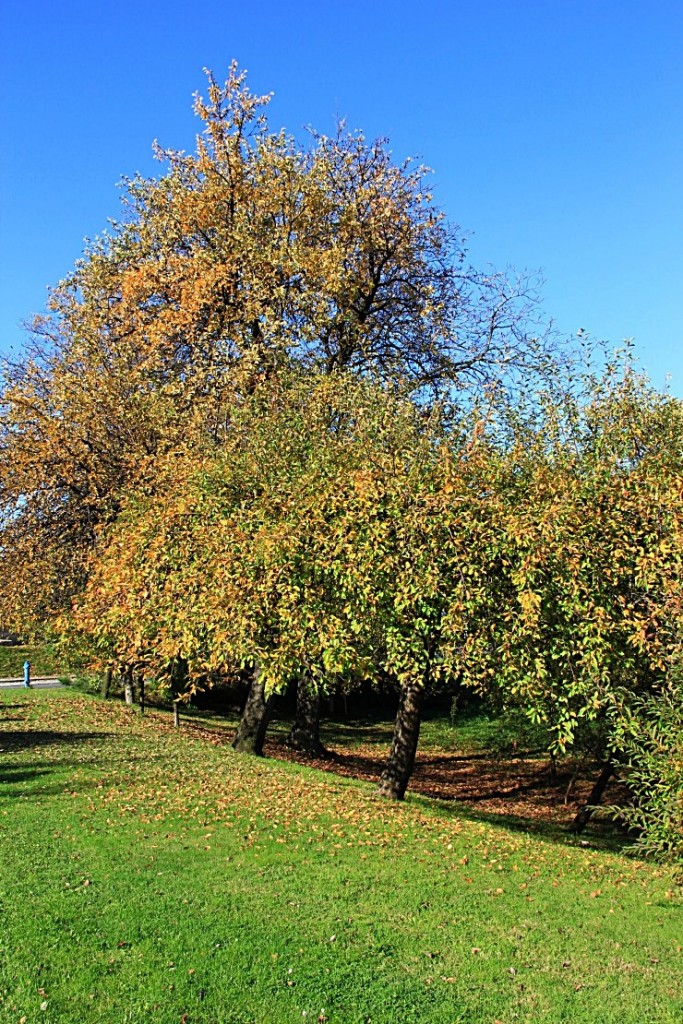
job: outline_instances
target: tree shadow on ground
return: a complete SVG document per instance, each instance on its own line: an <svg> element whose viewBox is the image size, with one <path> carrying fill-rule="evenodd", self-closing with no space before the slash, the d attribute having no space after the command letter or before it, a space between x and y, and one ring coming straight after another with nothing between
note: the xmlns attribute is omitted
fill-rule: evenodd
<svg viewBox="0 0 683 1024"><path fill-rule="evenodd" d="M389 725L386 721L369 721L365 719L350 719L344 722L332 721L326 721L323 725L322 729L324 741L333 746L375 746L388 749L393 735L393 725Z"/></svg>
<svg viewBox="0 0 683 1024"><path fill-rule="evenodd" d="M72 796L102 788L103 759L100 752L91 757L82 757L83 743L110 737L115 734L105 733L77 734L66 733L57 735L75 739L79 750L77 765L79 770L97 768L97 774L89 778L73 774L75 763L73 757L69 757L67 744L67 756L43 761L27 762L23 759L15 764L0 761L0 800L12 800L18 796L42 798L67 793ZM164 761L163 755L131 755L127 752L119 751L115 749L107 753L107 766L109 779L121 772L120 760L128 773L138 764L143 768L156 761ZM27 747L18 747L10 753L16 753Z"/></svg>
<svg viewBox="0 0 683 1024"><path fill-rule="evenodd" d="M501 827L512 833L530 835L541 840L567 846L605 850L617 853L628 852L635 842L634 837L617 823L601 817L591 818L584 832L578 835L569 831L566 823L510 813L482 811L468 803L439 801L440 810L446 815L469 821L489 824ZM416 799L421 802L423 798L417 794Z"/></svg>
<svg viewBox="0 0 683 1024"><path fill-rule="evenodd" d="M15 716L6 714L6 712L25 712L25 705L5 703L4 701L0 701L0 722L4 723L22 720L21 716Z"/></svg>
<svg viewBox="0 0 683 1024"><path fill-rule="evenodd" d="M29 782L41 776L47 775L51 774L51 766L37 765L23 765L0 765L0 785L6 785Z"/></svg>
<svg viewBox="0 0 683 1024"><path fill-rule="evenodd" d="M110 738L114 734L105 732L61 732L49 730L20 730L0 733L0 752L9 753L40 747L56 745L68 745L68 746Z"/></svg>
<svg viewBox="0 0 683 1024"><path fill-rule="evenodd" d="M18 787L25 796L38 790L27 790L26 785L46 777L52 776L63 767L73 765L72 760L67 758L27 763L23 760L19 764L7 763L5 757L23 753L28 750L54 746L70 748L108 738L112 734L100 732L60 732L49 730L20 730L0 733L0 786L8 787L3 795L11 795L13 787ZM58 792L64 789L64 781L50 787L40 786L39 791L44 794L48 792ZM79 766L84 763L79 757Z"/></svg>

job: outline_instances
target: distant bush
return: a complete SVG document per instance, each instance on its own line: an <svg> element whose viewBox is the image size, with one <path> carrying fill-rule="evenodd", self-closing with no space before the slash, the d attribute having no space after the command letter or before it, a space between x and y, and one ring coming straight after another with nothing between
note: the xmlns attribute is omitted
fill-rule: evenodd
<svg viewBox="0 0 683 1024"><path fill-rule="evenodd" d="M101 685L101 681L97 674L80 671L67 675L60 675L60 680L62 684L78 691L91 694L96 694L100 692Z"/></svg>

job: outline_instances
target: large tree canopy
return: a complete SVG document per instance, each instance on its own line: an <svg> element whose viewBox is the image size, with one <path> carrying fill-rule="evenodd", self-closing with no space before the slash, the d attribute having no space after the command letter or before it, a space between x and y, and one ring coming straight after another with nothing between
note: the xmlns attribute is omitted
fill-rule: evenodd
<svg viewBox="0 0 683 1024"><path fill-rule="evenodd" d="M193 155L157 149L169 171L159 180L135 179L129 183L126 218L97 243L53 295L54 318L41 325L52 336L86 336L99 346L131 349L161 376L180 370L184 377L240 366L267 374L285 357L315 368L371 369L385 379L403 378L439 389L468 380L496 380L512 365L536 365L541 356L537 325L532 323L529 284L502 274L482 273L467 265L462 238L433 203L422 167L394 163L384 139L371 143L340 125L334 138L311 133L306 144L270 129L264 112L269 98L252 96L234 65L223 87L209 74L208 100L196 99L195 110L204 125Z"/></svg>
<svg viewBox="0 0 683 1024"><path fill-rule="evenodd" d="M476 390L508 376L547 370L549 344L536 322L530 282L469 268L459 231L448 226L428 192L423 167L394 163L384 140L372 143L340 126L332 138L310 133L305 143L270 129L266 117L267 97L252 96L235 65L222 87L209 75L207 99L196 98L195 109L203 127L193 155L157 149L168 170L158 179L135 178L128 183L124 217L91 246L69 275L52 290L48 313L36 319L29 354L5 369L0 422L0 544L3 559L2 618L23 628L63 607L84 584L86 559L99 525L116 519L122 494L144 476L158 453L174 450L179 440L196 431L220 442L234 400L289 365L324 373L344 369L405 387L422 397Z"/></svg>

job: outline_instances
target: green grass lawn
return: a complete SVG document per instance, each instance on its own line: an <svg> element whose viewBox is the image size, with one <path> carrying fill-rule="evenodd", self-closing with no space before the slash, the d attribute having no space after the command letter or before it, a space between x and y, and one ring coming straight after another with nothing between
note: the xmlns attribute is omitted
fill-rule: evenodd
<svg viewBox="0 0 683 1024"><path fill-rule="evenodd" d="M31 676L49 676L57 674L65 669L59 658L52 647L48 645L29 645L11 646L0 645L0 678L10 678L23 677L23 665L27 659L31 664Z"/></svg>
<svg viewBox="0 0 683 1024"><path fill-rule="evenodd" d="M172 728L168 713L139 711L69 691L3 692L0 708L0 1019L1 1023L149 1022L153 1024L281 1024L327 1020L341 1024L488 1024L520 1022L593 1022L601 1024L679 1024L683 1016L683 901L667 870L568 840L540 838L478 820L461 808L413 797L397 807L375 799L372 787L293 764L235 756L224 742Z"/></svg>

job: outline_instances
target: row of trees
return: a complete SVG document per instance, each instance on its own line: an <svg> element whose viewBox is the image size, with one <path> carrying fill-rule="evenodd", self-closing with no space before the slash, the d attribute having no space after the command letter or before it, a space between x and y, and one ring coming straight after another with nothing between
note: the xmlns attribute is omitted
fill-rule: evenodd
<svg viewBox="0 0 683 1024"><path fill-rule="evenodd" d="M54 292L25 357L6 368L0 425L1 611L4 622L22 630L53 631L98 659L190 691L217 676L252 680L236 746L260 751L272 694L298 682L301 742L315 747L317 696L339 681L391 679L401 692L394 741L380 791L401 798L414 763L423 697L433 684L467 685L521 707L550 728L554 750L562 752L589 730L608 757L627 749L640 700L662 692L680 644L681 407L654 393L625 365L576 379L535 316L531 283L469 268L460 234L445 223L426 188L424 169L393 163L386 146L340 128L332 139L313 134L306 146L267 126L264 97L253 97L235 66L223 87L209 75L208 100L195 100L204 129L193 155L159 151L169 168L161 179L130 181L125 218L93 246Z"/></svg>
<svg viewBox="0 0 683 1024"><path fill-rule="evenodd" d="M521 420L519 408L472 410L457 424L434 408L430 414L376 384L344 375L279 375L233 410L230 433L220 445L177 450L157 465L157 489L134 491L104 542L96 548L89 580L65 621L76 631L70 642L91 645L101 660L131 665L155 679L171 676L182 661L185 686L200 687L211 677L252 672L251 695L237 741L238 749L261 752L270 694L284 691L296 680L304 702L344 681L392 679L401 693L393 747L381 792L401 798L412 770L424 695L436 685L468 686L505 704L519 706L550 731L553 752L561 754L589 736L606 759L629 740L641 697L661 691L679 647L683 498L681 494L681 406L650 393L633 377L610 379L584 405L573 399L534 408ZM310 735L302 741L314 750L318 739L309 708Z"/></svg>

